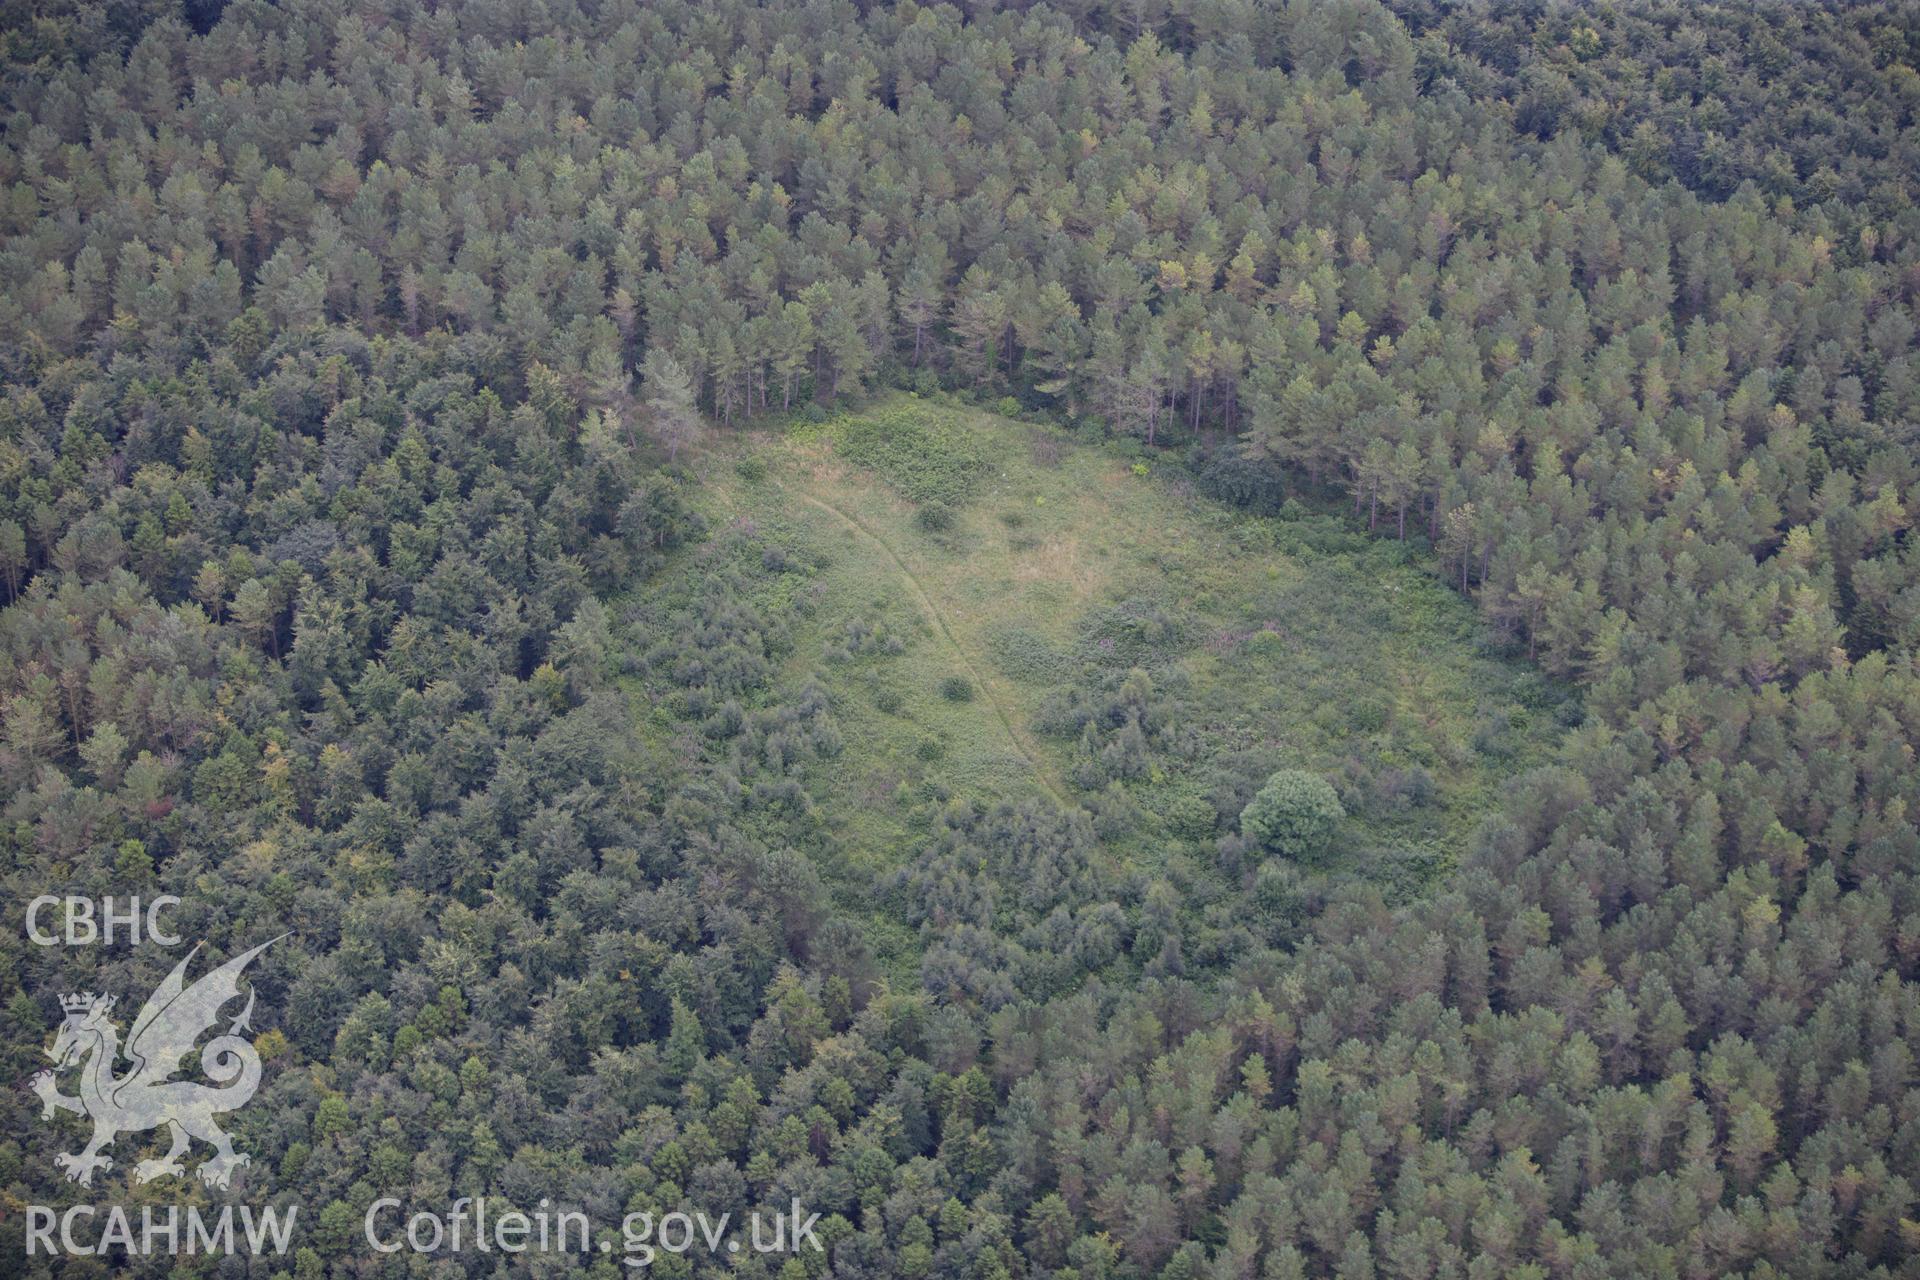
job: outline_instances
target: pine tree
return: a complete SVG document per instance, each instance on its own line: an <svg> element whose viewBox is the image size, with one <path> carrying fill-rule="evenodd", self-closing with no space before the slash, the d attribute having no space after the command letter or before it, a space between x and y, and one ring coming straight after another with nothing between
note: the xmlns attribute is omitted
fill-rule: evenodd
<svg viewBox="0 0 1920 1280"><path fill-rule="evenodd" d="M670 464L681 449L691 444L698 438L700 423L690 379L678 361L663 347L649 348L642 366L642 382L653 436L667 449Z"/></svg>

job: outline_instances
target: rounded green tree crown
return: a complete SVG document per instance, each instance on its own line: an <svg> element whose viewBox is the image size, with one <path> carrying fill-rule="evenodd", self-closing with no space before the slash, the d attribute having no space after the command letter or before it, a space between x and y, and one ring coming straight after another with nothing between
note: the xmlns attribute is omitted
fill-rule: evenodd
<svg viewBox="0 0 1920 1280"><path fill-rule="evenodd" d="M1324 852L1337 826L1347 816L1335 790L1323 777L1298 769L1282 769L1273 774L1240 814L1242 833L1268 851L1293 860L1311 860Z"/></svg>

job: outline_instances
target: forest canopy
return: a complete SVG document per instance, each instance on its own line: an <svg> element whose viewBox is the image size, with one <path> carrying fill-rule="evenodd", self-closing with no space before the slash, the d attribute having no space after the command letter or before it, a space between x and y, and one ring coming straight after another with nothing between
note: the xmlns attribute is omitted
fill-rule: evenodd
<svg viewBox="0 0 1920 1280"><path fill-rule="evenodd" d="M614 1224L627 1212L804 1205L821 1213L821 1255L668 1259L676 1275L1100 1280L1913 1276L1920 1251L1920 542L1920 213L1920 9L1911 2L1525 6L1240 0L858 5L830 0L12 3L0 25L0 864L11 921L35 895L178 895L173 927L223 960L286 933L255 965L259 1098L233 1117L240 1199L303 1206L288 1255L126 1263L136 1273L268 1277L538 1273L506 1258L372 1259L359 1226L378 1196L550 1200ZM1201 699L1150 660L1179 620L1121 605L1089 622L1089 658L1009 633L1004 652L1057 690L1030 715L1036 749L1079 753L1035 794L927 793L888 848L850 849L832 822L851 713L826 682L793 681L815 564L760 529L713 521L716 457L756 484L753 433L821 433L915 504L918 537L953 540L996 459L947 427L858 416L900 390L962 423L975 405L1033 426L1036 467L1069 436L1188 502L1224 504L1363 568L1352 537L1471 600L1486 644L1537 673L1535 704L1460 750L1515 758L1536 712L1563 730L1431 875L1368 875L1353 833L1436 786L1431 776L1329 777L1256 754L1216 763L1186 733ZM179 957L154 948L42 948L0 932L0 1067L22 1085L45 1065L67 991L151 992ZM0 1122L0 1247L23 1259L19 1206L132 1196L133 1134L91 1190L64 1183L51 1157L84 1139L77 1119L45 1124L25 1088ZM957 667L931 693L952 714L999 714L993 685ZM822 662L888 655L891 631L854 618ZM34 1258L29 1274L107 1275L106 1260Z"/></svg>

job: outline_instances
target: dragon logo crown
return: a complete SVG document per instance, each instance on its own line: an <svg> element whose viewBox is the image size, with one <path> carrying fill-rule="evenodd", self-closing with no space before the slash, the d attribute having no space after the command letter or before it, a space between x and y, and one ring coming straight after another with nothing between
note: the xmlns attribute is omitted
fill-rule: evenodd
<svg viewBox="0 0 1920 1280"><path fill-rule="evenodd" d="M115 998L110 995L97 996L92 992L63 995L60 1001L63 1010L69 1014L89 1012L98 1007L102 1012L111 1007Z"/></svg>

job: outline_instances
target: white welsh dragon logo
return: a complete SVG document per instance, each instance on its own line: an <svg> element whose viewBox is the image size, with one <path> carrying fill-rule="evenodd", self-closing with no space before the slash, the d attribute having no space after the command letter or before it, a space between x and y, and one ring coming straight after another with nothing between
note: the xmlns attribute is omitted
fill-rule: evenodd
<svg viewBox="0 0 1920 1280"><path fill-rule="evenodd" d="M122 1076L114 1072L121 1051L118 1030L107 1017L115 998L88 994L62 997L65 1019L48 1055L57 1065L36 1075L31 1085L43 1102L43 1117L51 1119L56 1109L87 1115L95 1124L92 1139L81 1153L54 1156L68 1179L90 1187L95 1169L111 1170L114 1161L100 1153L119 1135L167 1126L172 1144L165 1156L137 1163L133 1179L141 1184L165 1175L184 1175L181 1159L193 1138L214 1146L216 1154L198 1169L199 1178L210 1187L227 1188L234 1169L250 1161L214 1122L214 1116L237 1109L252 1098L261 1080L261 1061L253 1045L240 1032L249 1030L254 997L250 986L246 1007L223 1034L208 1042L201 1055L202 1070L220 1087L173 1079L183 1057L216 1021L219 1009L239 995L238 981L246 966L277 938L238 955L186 988L183 973L200 948L197 944L147 1000L131 1027L124 1055L132 1065ZM59 1094L54 1075L83 1061L78 1098Z"/></svg>

